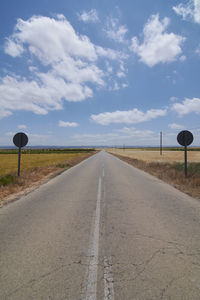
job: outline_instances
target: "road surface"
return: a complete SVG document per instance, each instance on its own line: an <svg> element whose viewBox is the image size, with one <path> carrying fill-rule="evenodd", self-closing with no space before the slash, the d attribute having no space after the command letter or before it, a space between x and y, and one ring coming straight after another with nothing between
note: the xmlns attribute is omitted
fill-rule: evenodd
<svg viewBox="0 0 200 300"><path fill-rule="evenodd" d="M111 155L102 151L53 179L28 195L15 202L0 209L0 300L7 300L139 300L166 299L179 300L200 300L200 205L198 201L182 193L152 176L131 166Z"/></svg>

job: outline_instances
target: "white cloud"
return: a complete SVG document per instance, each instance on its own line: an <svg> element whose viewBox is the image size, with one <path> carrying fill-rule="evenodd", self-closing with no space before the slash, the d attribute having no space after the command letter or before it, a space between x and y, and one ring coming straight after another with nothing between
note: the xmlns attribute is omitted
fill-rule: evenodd
<svg viewBox="0 0 200 300"><path fill-rule="evenodd" d="M106 65L107 71L108 73L112 73L113 72L113 68L112 67L108 61L106 61Z"/></svg>
<svg viewBox="0 0 200 300"><path fill-rule="evenodd" d="M84 11L80 14L78 14L78 16L79 20L80 20L87 23L92 22L90 23L95 23L99 21L98 13L97 13L96 9L91 9L91 10L87 12L85 11Z"/></svg>
<svg viewBox="0 0 200 300"><path fill-rule="evenodd" d="M132 127L123 127L125 128L115 130L115 132L122 134L125 136L133 137L137 137L142 138L151 136L155 133L153 131L149 130L137 130L136 128Z"/></svg>
<svg viewBox="0 0 200 300"><path fill-rule="evenodd" d="M63 61L60 62L54 66L53 70L53 74L57 77L57 76L61 77L70 82L82 84L82 83L89 82L94 83L100 85L104 85L104 83L103 79L104 75L103 71L98 68L95 64L91 64L83 63L79 60L75 61L72 57L68 57Z"/></svg>
<svg viewBox="0 0 200 300"><path fill-rule="evenodd" d="M13 136L17 133L15 132L13 132L9 131L10 132L6 132L5 135L6 136L10 136L8 137Z"/></svg>
<svg viewBox="0 0 200 300"><path fill-rule="evenodd" d="M191 99L187 98L181 103L174 103L172 107L172 110L178 113L179 116L183 116L187 114L192 113L200 114L200 100L199 98L195 98Z"/></svg>
<svg viewBox="0 0 200 300"><path fill-rule="evenodd" d="M107 49L97 45L94 45L86 35L79 35L63 15L61 19L58 15L57 19L41 16L34 16L26 21L18 19L13 35L8 38L5 47L5 51L9 52L9 46L11 42L12 48L16 47L17 49L26 45L28 46L28 50L40 60L44 64L53 64L57 62L62 61L69 57L86 59L90 61L96 61L100 55L111 59L115 59L119 58L120 53L112 49ZM12 50L16 56L21 55L21 51Z"/></svg>
<svg viewBox="0 0 200 300"><path fill-rule="evenodd" d="M23 125L18 125L17 128L20 129L27 129L27 126L22 124Z"/></svg>
<svg viewBox="0 0 200 300"><path fill-rule="evenodd" d="M128 84L127 83L123 83L122 86L124 88L128 87Z"/></svg>
<svg viewBox="0 0 200 300"><path fill-rule="evenodd" d="M179 5L175 6L173 6L173 10L174 10L176 14L182 16L183 19L185 20L190 19L194 21L196 23L200 24L200 0L189 0L186 4L180 3Z"/></svg>
<svg viewBox="0 0 200 300"><path fill-rule="evenodd" d="M40 86L36 81L28 81L24 78L18 79L8 76L7 76L2 79L2 83L0 85L0 101L1 107L5 110L9 111L22 110L27 110L32 111L37 114L47 114L48 110L57 109L61 109L62 107L61 102L57 95L55 90L51 95L51 91L45 88Z"/></svg>
<svg viewBox="0 0 200 300"><path fill-rule="evenodd" d="M118 91L120 88L119 84L116 82L114 82L112 86L109 87L109 91Z"/></svg>
<svg viewBox="0 0 200 300"><path fill-rule="evenodd" d="M122 78L126 77L126 74L124 72L120 71L118 73L117 71L117 76L118 78Z"/></svg>
<svg viewBox="0 0 200 300"><path fill-rule="evenodd" d="M38 74L43 84L45 91L48 91L50 97L58 102L61 102L62 97L63 98L70 102L77 102L85 100L86 98L90 98L94 95L92 91L88 86L79 84L78 82L72 82L68 83L61 77L53 75L55 74L49 73L44 74L40 73L42 74ZM57 108L61 108L60 104Z"/></svg>
<svg viewBox="0 0 200 300"><path fill-rule="evenodd" d="M128 55L122 52L118 51L108 48L104 48L100 46L95 46L96 51L97 55L98 55L102 57L104 57L111 60L123 60L128 58Z"/></svg>
<svg viewBox="0 0 200 300"><path fill-rule="evenodd" d="M179 56L181 57L179 58L181 62L184 62L186 60L186 56L185 55L181 55L183 56Z"/></svg>
<svg viewBox="0 0 200 300"><path fill-rule="evenodd" d="M183 129L185 127L181 125L176 123L170 123L172 124L168 124L168 127L172 129L179 130Z"/></svg>
<svg viewBox="0 0 200 300"><path fill-rule="evenodd" d="M27 135L29 140L28 142L28 146L33 145L47 145L49 142L49 145L52 141L52 136L50 134L32 133L26 132ZM9 137L13 137L16 133L17 132L7 132L6 131L5 136L9 138L7 138L4 143L8 144L7 145L11 144L13 147L12 138Z"/></svg>
<svg viewBox="0 0 200 300"><path fill-rule="evenodd" d="M200 23L200 0L193 0L194 2L194 17L195 23L196 21L199 25Z"/></svg>
<svg viewBox="0 0 200 300"><path fill-rule="evenodd" d="M85 58L91 61L97 60L96 50L95 52L95 46L92 44L87 36L82 36L77 34L69 22L64 17L56 19L51 18L42 16L34 16L26 21L19 18L15 27L15 31L13 35L7 40L17 47L17 46L22 45L28 45L29 51L40 59L42 63L51 64L59 61L64 59L68 56L77 56ZM7 51L7 42L5 46L5 51Z"/></svg>
<svg viewBox="0 0 200 300"><path fill-rule="evenodd" d="M71 137L74 145L76 140L78 144L87 145L97 145L106 144L109 142L111 142L118 138L118 134L114 133L108 133L104 134L98 133L100 134L76 134Z"/></svg>
<svg viewBox="0 0 200 300"><path fill-rule="evenodd" d="M200 45L199 45L195 52L196 54L200 55Z"/></svg>
<svg viewBox="0 0 200 300"><path fill-rule="evenodd" d="M24 51L23 47L20 42L17 42L17 43L11 39L7 39L5 46L5 53L13 57L21 56L21 55Z"/></svg>
<svg viewBox="0 0 200 300"><path fill-rule="evenodd" d="M172 101L177 101L179 99L176 97L172 96L172 98L171 96L169 100Z"/></svg>
<svg viewBox="0 0 200 300"><path fill-rule="evenodd" d="M153 143L157 142L158 138L154 131L146 130L138 130L132 127L133 128L124 127L124 128L116 130L112 130L114 131L108 133L88 134L75 134L71 137L70 141L73 145L77 144L88 145L120 145L124 144L129 145L150 145Z"/></svg>
<svg viewBox="0 0 200 300"><path fill-rule="evenodd" d="M67 84L62 78L57 78L52 75L47 73L48 74L38 74L41 78L41 82L39 83L36 81L29 81L23 78L18 79L8 76L4 77L0 85L0 102L1 106L0 115L0 119L10 114L14 111L18 110L31 111L37 114L45 115L51 110L58 110L62 109L62 98L67 98L68 102L69 101L75 102L84 100L85 98L89 98L93 95L92 91L89 87L81 85L77 83L71 83Z"/></svg>
<svg viewBox="0 0 200 300"><path fill-rule="evenodd" d="M0 119L2 119L11 115L12 115L12 112L6 108L2 108L1 106L0 111ZM1 103L1 99L0 101Z"/></svg>
<svg viewBox="0 0 200 300"><path fill-rule="evenodd" d="M93 97L93 91L94 87L106 87L104 80L107 72L102 69L102 60L100 69L98 66L98 59L115 60L122 62L126 57L123 53L115 50L94 45L87 36L79 35L63 15L58 15L57 18L52 18L40 16L35 16L25 21L18 18L14 33L6 40L5 47L5 52L15 58L20 56L24 52L24 57L27 61L30 77L24 78L14 74L0 78L0 118L11 115L14 110L26 110L31 111L37 114L47 114L49 110L53 110L62 109L63 100L77 102Z"/></svg>
<svg viewBox="0 0 200 300"><path fill-rule="evenodd" d="M183 17L183 19L185 19L189 16L192 16L193 15L192 2L193 1L190 1L185 5L181 3L179 5L175 6L173 6L173 11L174 9L175 13Z"/></svg>
<svg viewBox="0 0 200 300"><path fill-rule="evenodd" d="M67 122L60 120L59 123L59 127L77 127L80 125L78 123L74 122Z"/></svg>
<svg viewBox="0 0 200 300"><path fill-rule="evenodd" d="M119 20L114 18L109 18L105 31L108 37L112 39L117 42L122 43L126 42L125 41L125 36L128 31L127 27L124 25L119 24Z"/></svg>
<svg viewBox="0 0 200 300"><path fill-rule="evenodd" d="M112 123L119 123L134 124L149 121L156 118L161 116L165 116L168 112L165 110L157 109L153 109L149 110L145 113L135 108L135 109L127 111L126 111L104 112L97 115L91 115L91 120L99 124L104 125L108 125Z"/></svg>
<svg viewBox="0 0 200 300"><path fill-rule="evenodd" d="M165 63L175 61L182 52L181 45L185 39L184 37L177 35L173 33L167 33L166 30L170 22L170 18L165 18L159 22L159 15L152 15L145 25L143 31L144 39L143 43L139 44L138 38L133 36L132 40L132 44L130 49L139 56L141 61L150 67L151 67L159 63Z"/></svg>

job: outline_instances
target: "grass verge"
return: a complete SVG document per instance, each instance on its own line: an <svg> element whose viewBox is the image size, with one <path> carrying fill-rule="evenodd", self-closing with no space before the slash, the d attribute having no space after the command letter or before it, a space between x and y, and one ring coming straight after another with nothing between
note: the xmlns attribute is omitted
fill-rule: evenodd
<svg viewBox="0 0 200 300"><path fill-rule="evenodd" d="M188 175L185 179L184 170L184 163L178 163L156 162L147 162L140 160L127 157L115 154L113 154L122 160L154 176L172 185L178 189L184 192L193 197L200 199L200 163L192 163L188 164Z"/></svg>

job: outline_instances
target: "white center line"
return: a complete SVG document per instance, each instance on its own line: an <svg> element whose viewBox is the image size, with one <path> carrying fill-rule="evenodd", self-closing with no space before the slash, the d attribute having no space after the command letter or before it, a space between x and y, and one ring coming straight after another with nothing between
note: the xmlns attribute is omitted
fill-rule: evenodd
<svg viewBox="0 0 200 300"><path fill-rule="evenodd" d="M101 177L99 179L98 188L97 199L95 215L94 226L93 238L91 247L90 252L90 257L91 257L89 265L88 277L86 291L85 300L96 300L97 288L97 284L98 264L99 242L99 236L100 216L100 212L101 192L101 182L102 184Z"/></svg>
<svg viewBox="0 0 200 300"><path fill-rule="evenodd" d="M106 257L104 257L104 300L114 300L114 291L113 282L112 269L112 265L111 258L109 259Z"/></svg>

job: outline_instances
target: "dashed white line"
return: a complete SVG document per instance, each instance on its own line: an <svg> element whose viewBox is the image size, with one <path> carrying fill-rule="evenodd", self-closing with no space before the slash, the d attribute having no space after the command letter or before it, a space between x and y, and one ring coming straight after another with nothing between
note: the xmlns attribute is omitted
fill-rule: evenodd
<svg viewBox="0 0 200 300"><path fill-rule="evenodd" d="M90 257L91 257L89 265L88 276L86 291L85 300L96 300L97 288L97 284L98 264L99 242L99 236L100 216L100 212L101 192L101 185L102 181L100 176L99 180L97 198L96 209L95 213L94 226L93 238L91 247L90 252Z"/></svg>
<svg viewBox="0 0 200 300"><path fill-rule="evenodd" d="M102 179L105 175L104 167L103 163L102 170L102 178L100 177L99 179L97 196L96 209L94 216L93 227L94 229L92 233L91 240L90 254L89 270L88 268L87 283L84 298L84 300L96 300L97 294L97 284L99 252L99 235L100 221L101 203ZM104 257L104 272L103 276L104 280L104 300L114 300L114 292L112 272L112 265L111 258Z"/></svg>

